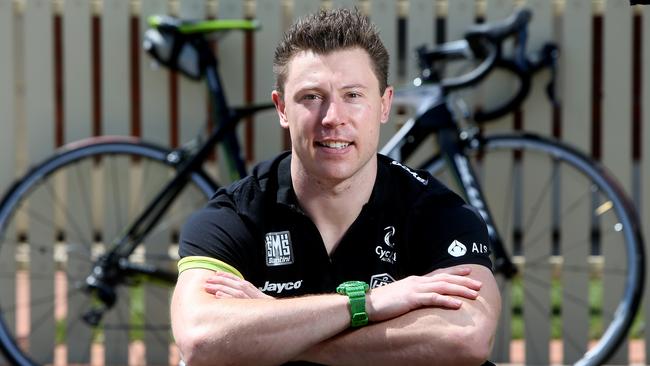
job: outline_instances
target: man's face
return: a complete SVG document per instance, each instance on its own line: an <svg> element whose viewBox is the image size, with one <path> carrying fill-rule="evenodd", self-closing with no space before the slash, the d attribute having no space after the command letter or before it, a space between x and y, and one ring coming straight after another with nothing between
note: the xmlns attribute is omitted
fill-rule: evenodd
<svg viewBox="0 0 650 366"><path fill-rule="evenodd" d="M273 91L273 99L277 109L282 127L289 129L291 137L293 156L299 159L299 168L311 177L335 183L343 181L359 173L374 169L379 138L380 125L388 120L393 88L388 87L382 96L379 91L379 83L373 71L371 61L366 51L359 48L352 48L321 55L308 51L299 52L289 61L287 74L282 97L277 91Z"/></svg>

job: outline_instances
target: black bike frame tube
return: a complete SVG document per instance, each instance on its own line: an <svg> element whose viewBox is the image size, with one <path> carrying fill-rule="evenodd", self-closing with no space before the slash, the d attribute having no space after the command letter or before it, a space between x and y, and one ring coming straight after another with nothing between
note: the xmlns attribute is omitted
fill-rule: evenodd
<svg viewBox="0 0 650 366"><path fill-rule="evenodd" d="M207 42L202 42L196 46L202 60L211 103L213 116L216 123L210 136L205 143L196 153L180 163L176 175L152 201L142 213L126 231L124 235L114 242L115 246L109 256L115 260L130 255L135 249L139 243L155 225L187 183L192 172L200 169L201 165L213 150L217 143L221 141L226 142L228 151L233 159L238 173L243 177L246 173L245 164L241 158L234 128L239 119L236 113L228 107L220 78L217 69L217 62Z"/></svg>
<svg viewBox="0 0 650 366"><path fill-rule="evenodd" d="M458 141L458 131L454 128L445 128L438 131L436 137L442 155L446 161L468 203L475 208L486 223L491 246L495 260L494 266L496 272L502 273L505 277L509 278L513 276L517 273L517 269L507 253L500 235L497 230L480 186L473 168L463 150L463 142Z"/></svg>
<svg viewBox="0 0 650 366"><path fill-rule="evenodd" d="M212 117L217 127L224 124L230 119L241 119L228 106L222 84L217 71L217 61L214 57L210 49L203 47L200 53L204 54L203 58L209 59L205 71L205 76L210 97ZM238 139L236 135L236 131L234 129L223 138L223 143L227 151L227 159L236 171L238 178L244 177L247 173L246 165L242 158Z"/></svg>
<svg viewBox="0 0 650 366"><path fill-rule="evenodd" d="M238 119L231 115L222 111L223 123L219 123L201 149L180 164L175 177L156 196L130 227L126 230L124 235L114 242L115 247L110 254L119 258L128 256L133 252L139 243L156 224L188 182L191 173L199 169L202 164L218 142L223 140L233 131ZM219 79L214 69L208 68L207 77L215 94L215 104L223 111L227 110Z"/></svg>

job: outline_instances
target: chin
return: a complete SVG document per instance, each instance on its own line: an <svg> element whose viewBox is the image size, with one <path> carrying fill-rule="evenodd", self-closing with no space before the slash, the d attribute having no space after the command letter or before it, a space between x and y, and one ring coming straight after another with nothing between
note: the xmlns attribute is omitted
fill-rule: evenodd
<svg viewBox="0 0 650 366"><path fill-rule="evenodd" d="M317 169L317 173L316 175L320 181L321 180L331 182L339 182L344 181L349 178L353 175L348 169L329 169L322 167L319 168L321 169Z"/></svg>

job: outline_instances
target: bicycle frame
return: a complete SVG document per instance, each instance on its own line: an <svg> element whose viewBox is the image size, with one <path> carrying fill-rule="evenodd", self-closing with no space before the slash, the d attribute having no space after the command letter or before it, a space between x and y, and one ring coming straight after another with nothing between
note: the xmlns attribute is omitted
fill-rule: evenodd
<svg viewBox="0 0 650 366"><path fill-rule="evenodd" d="M399 161L407 160L423 140L430 134L434 133L440 150L439 155L443 157L465 199L476 209L486 223L491 246L495 257L495 271L502 273L509 279L517 273L517 267L511 260L505 248L504 243L496 227L482 190L478 182L478 178L465 153L464 146L469 142L460 139L461 134L454 118L446 103L445 98L437 86L432 85L426 88L420 87L419 97L421 101L415 101L413 93L409 90L395 92L396 103L405 102L418 103L421 114L409 120L381 150L381 153Z"/></svg>
<svg viewBox="0 0 650 366"><path fill-rule="evenodd" d="M218 71L217 61L207 41L201 38L195 44L201 58L201 65L205 65L204 74L210 98L212 117L215 125L207 139L203 143L198 138L192 143L173 151L168 155L167 160L177 167L177 173L151 201L130 226L125 229L122 235L114 240L112 248L108 250L107 254L98 260L94 267L99 271L93 270L86 281L90 289L98 289L101 295L103 282L113 284L121 278L110 278L105 269L118 266L120 275L140 275L159 280L172 284L176 281L177 273L152 266L132 263L126 259L133 253L140 243L159 221L189 181L191 173L202 172L201 167L220 142L224 144L226 158L230 165L231 176L244 177L247 172L235 130L236 125L245 117L274 106L270 103L237 108L233 108L228 105L222 83ZM210 177L203 177L214 186L215 190L219 187Z"/></svg>

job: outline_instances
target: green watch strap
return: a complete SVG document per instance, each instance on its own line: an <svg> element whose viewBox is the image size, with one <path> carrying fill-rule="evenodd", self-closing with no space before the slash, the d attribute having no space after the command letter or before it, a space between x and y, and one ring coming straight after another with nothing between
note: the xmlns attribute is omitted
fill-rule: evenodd
<svg viewBox="0 0 650 366"><path fill-rule="evenodd" d="M349 281L343 283L337 287L337 292L340 294L347 295L349 299L351 319L351 327L360 327L366 325L368 322L368 316L366 312L365 305L366 301L365 297L369 287L367 283L359 281Z"/></svg>

